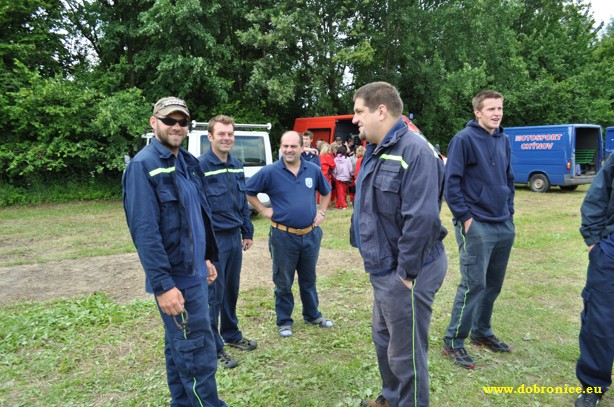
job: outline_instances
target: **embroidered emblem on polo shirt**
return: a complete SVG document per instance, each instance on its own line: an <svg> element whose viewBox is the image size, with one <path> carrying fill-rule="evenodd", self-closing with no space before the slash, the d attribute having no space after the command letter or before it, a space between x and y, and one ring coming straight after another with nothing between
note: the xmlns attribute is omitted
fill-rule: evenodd
<svg viewBox="0 0 614 407"><path fill-rule="evenodd" d="M312 188L313 186L313 179L309 177L307 178L305 178L305 183L308 188Z"/></svg>

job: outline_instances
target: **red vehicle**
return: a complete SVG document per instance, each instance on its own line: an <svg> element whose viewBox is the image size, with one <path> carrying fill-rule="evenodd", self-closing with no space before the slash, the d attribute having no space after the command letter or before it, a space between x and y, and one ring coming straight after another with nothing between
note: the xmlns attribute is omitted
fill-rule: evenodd
<svg viewBox="0 0 614 407"><path fill-rule="evenodd" d="M313 142L315 146L318 139L330 143L334 142L337 137L340 137L344 143L350 136L358 136L358 126L352 123L353 113L348 115L326 116L303 118L296 118L294 126L294 130L301 133L307 130L312 132L314 136ZM407 123L410 129L420 133L420 130L407 117L402 116L404 121Z"/></svg>

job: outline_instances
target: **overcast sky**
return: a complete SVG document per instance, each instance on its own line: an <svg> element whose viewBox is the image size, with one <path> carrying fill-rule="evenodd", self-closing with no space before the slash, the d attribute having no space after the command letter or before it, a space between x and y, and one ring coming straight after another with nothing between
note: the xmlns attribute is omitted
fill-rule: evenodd
<svg viewBox="0 0 614 407"><path fill-rule="evenodd" d="M597 23L603 21L607 25L610 19L614 17L614 1L610 0L588 0L592 5L593 16Z"/></svg>

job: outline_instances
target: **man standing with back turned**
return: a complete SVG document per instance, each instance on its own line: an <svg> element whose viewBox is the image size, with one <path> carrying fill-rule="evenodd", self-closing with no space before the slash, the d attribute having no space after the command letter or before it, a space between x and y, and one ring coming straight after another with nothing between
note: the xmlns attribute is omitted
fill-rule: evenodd
<svg viewBox="0 0 614 407"><path fill-rule="evenodd" d="M219 366L226 368L236 367L238 363L224 351L224 344L246 351L256 350L257 342L244 338L238 327L238 321L236 310L239 292L243 250L248 250L253 244L253 229L245 192L245 176L242 163L229 153L235 143L234 130L234 120L230 116L218 115L208 122L208 138L211 144L210 149L198 158L205 176L207 197L213 213L212 222L219 250L219 261L214 263L219 276L210 287L209 292L210 315L213 333L215 338Z"/></svg>
<svg viewBox="0 0 614 407"><path fill-rule="evenodd" d="M465 349L464 342L471 332L470 340L473 344L486 347L494 352L511 352L510 347L494 335L491 324L494 303L502 288L507 266L515 236L515 228L513 223L514 177L511 166L511 150L509 140L500 126L503 115L503 96L495 90L480 91L473 100L473 108L476 119L469 121L465 128L454 136L449 145L446 167L445 199L452 213L459 253L461 279L453 305L450 323L444 337L443 353L460 366L470 369L475 368L475 363Z"/></svg>
<svg viewBox="0 0 614 407"><path fill-rule="evenodd" d="M247 187L247 197L253 207L271 221L269 236L269 247L272 257L273 279L275 286L275 306L279 336L286 338L293 335L293 320L291 316L294 308L294 298L292 292L295 270L298 275L299 288L303 309L303 318L306 323L325 328L333 328L333 322L323 317L318 308L319 304L316 286L316 268L322 236L322 231L319 226L323 222L330 199L331 188L317 165L307 161L301 157L303 140L300 134L294 131L288 131L281 136L281 148L282 158L277 162L266 166L248 180ZM271 200L272 208L267 208L257 199L257 194L262 192L268 194ZM321 194L319 208L316 205L316 191Z"/></svg>
<svg viewBox="0 0 614 407"><path fill-rule="evenodd" d="M440 220L444 173L443 162L434 149L422 135L409 130L402 118L403 103L396 88L386 82L374 82L361 87L354 95L354 123L358 125L361 136L366 138L372 153L364 158L357 184L353 222L357 245L363 258L365 271L369 273L374 295L372 322L372 332L382 383L382 394L375 400L363 401L365 407L386 407L429 406L429 383L427 357L428 335L434 298L444 279L447 267L447 258L442 241L447 233Z"/></svg>
<svg viewBox="0 0 614 407"><path fill-rule="evenodd" d="M204 178L197 159L181 146L187 135L190 114L185 101L175 97L168 97L159 100L155 105L149 123L155 135L150 144L140 151L127 166L122 180L124 209L131 235L146 275L146 289L154 294L165 329L165 350L167 377L172 399L171 407L210 407L227 406L218 397L215 377L217 361L208 308L208 290L205 278L211 284L217 275L211 261L217 261L217 248L210 220L211 216L204 190Z"/></svg>

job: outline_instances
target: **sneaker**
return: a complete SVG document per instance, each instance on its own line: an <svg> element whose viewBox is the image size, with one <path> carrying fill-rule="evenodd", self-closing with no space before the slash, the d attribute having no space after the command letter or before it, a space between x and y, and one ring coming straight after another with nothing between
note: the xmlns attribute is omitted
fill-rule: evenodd
<svg viewBox="0 0 614 407"><path fill-rule="evenodd" d="M283 326L279 327L279 335L284 338L287 338L292 336L293 335L292 326Z"/></svg>
<svg viewBox="0 0 614 407"><path fill-rule="evenodd" d="M257 349L257 345L256 341L254 341L244 338L243 338L236 342L226 342L225 345L237 348L241 350L247 351L251 351Z"/></svg>
<svg viewBox="0 0 614 407"><path fill-rule="evenodd" d="M318 325L321 328L331 328L335 325L334 324L331 320L321 317L313 321L304 321L308 324L314 325Z"/></svg>
<svg viewBox="0 0 614 407"><path fill-rule="evenodd" d="M218 363L218 368L220 367L228 369L237 367L239 365L238 364L237 360L233 359L224 351L223 351L217 355Z"/></svg>
<svg viewBox="0 0 614 407"><path fill-rule="evenodd" d="M599 405L601 400L601 395L593 393L584 393L579 395L575 402L575 407L591 407Z"/></svg>
<svg viewBox="0 0 614 407"><path fill-rule="evenodd" d="M496 337L497 336L491 335L493 336L481 337L477 337L471 336L470 340L472 344L479 346L485 346L489 349L494 352L511 352L511 348L505 343Z"/></svg>
<svg viewBox="0 0 614 407"><path fill-rule="evenodd" d="M365 407L392 407L392 405L382 396L384 395L380 395L377 399L373 400L365 400L362 402L362 406Z"/></svg>
<svg viewBox="0 0 614 407"><path fill-rule="evenodd" d="M471 369L475 368L475 364L473 360L469 355L464 347L458 348L453 348L447 347L444 343L444 347L442 348L442 352L444 355L452 358L454 363L462 367L467 369Z"/></svg>

